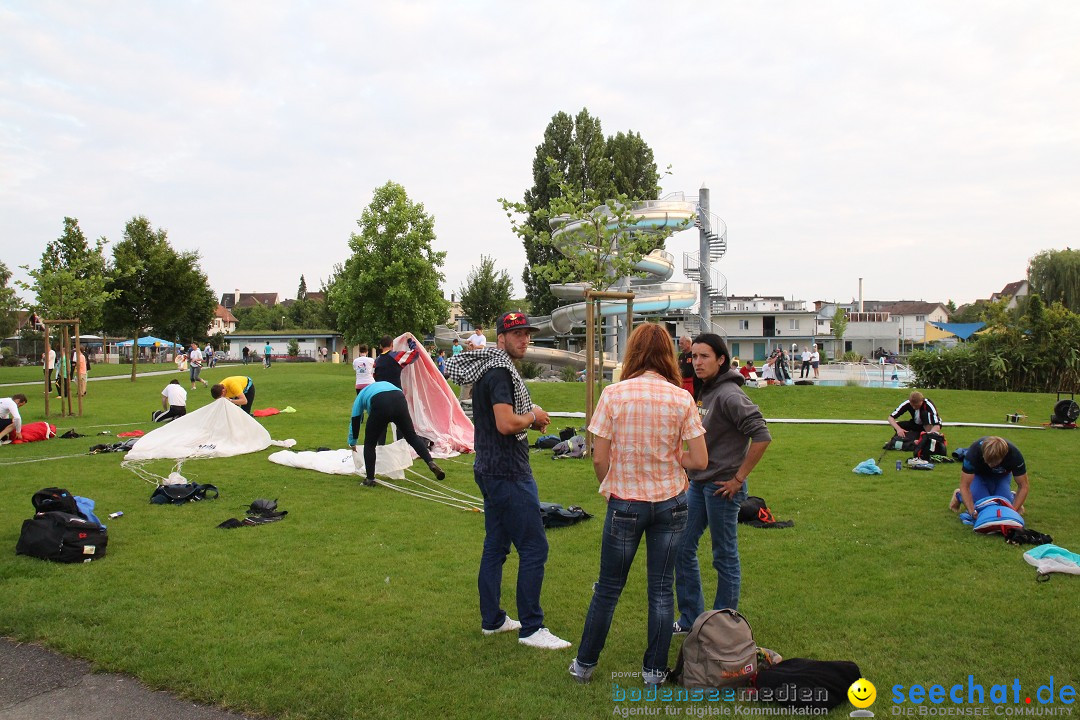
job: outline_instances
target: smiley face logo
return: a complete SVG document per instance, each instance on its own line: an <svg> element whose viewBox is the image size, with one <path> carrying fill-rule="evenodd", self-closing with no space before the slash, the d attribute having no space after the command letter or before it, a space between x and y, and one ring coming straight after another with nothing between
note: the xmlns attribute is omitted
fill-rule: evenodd
<svg viewBox="0 0 1080 720"><path fill-rule="evenodd" d="M864 678L860 678L849 687L848 692L848 698L852 705L863 710L873 704L876 699L876 689L874 685Z"/></svg>

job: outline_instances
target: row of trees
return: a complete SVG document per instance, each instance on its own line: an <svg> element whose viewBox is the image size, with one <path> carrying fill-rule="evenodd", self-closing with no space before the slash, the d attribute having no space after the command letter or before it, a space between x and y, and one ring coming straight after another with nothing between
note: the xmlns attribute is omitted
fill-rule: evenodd
<svg viewBox="0 0 1080 720"><path fill-rule="evenodd" d="M31 307L43 317L57 319L78 318L86 331L101 331L134 339L150 330L166 338L204 339L218 303L200 266L198 252L178 251L171 247L164 229L154 229L147 217L137 216L126 224L122 240L113 245L111 260L105 252L108 241L103 237L89 243L76 218L64 217L64 233L45 247L38 267L23 266L32 281L16 283L37 298ZM5 281L0 301L14 305L19 301L5 284L10 275L6 267L0 266L0 275ZM131 376L135 379L136 367L134 362Z"/></svg>

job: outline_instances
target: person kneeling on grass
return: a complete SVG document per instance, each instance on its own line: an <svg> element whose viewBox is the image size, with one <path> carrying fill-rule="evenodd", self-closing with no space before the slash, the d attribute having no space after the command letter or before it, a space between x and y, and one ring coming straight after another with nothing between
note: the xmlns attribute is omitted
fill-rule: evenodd
<svg viewBox="0 0 1080 720"><path fill-rule="evenodd" d="M18 409L27 404L27 397L20 393L7 398L0 399L0 444L11 443L12 437L22 440L22 420Z"/></svg>
<svg viewBox="0 0 1080 720"><path fill-rule="evenodd" d="M250 377L242 376L230 376L210 388L212 398L216 400L222 397L239 406L250 415L252 411L255 394L254 384Z"/></svg>
<svg viewBox="0 0 1080 720"><path fill-rule="evenodd" d="M376 447L381 439L385 437L387 427L392 421L400 434L427 465L437 480L443 480L446 474L433 460L424 440L416 434L403 390L388 382L377 381L366 386L356 395L353 405L348 440L349 447L355 452L360 427L366 413L368 416L364 439L364 458L366 474L365 486L375 486Z"/></svg>
<svg viewBox="0 0 1080 720"><path fill-rule="evenodd" d="M161 402L163 410L152 412L152 422L165 422L186 415L186 406L187 392L177 380L173 379L166 385L161 394Z"/></svg>
<svg viewBox="0 0 1080 720"><path fill-rule="evenodd" d="M949 506L954 512L966 508L973 521L977 515L976 506L984 497L997 496L1011 499L1014 509L1022 515L1029 488L1025 460L1016 446L1001 437L988 436L976 440L967 450L963 459L960 487L956 489L951 497ZM1014 494L1011 490L1011 480L1015 480L1017 488Z"/></svg>

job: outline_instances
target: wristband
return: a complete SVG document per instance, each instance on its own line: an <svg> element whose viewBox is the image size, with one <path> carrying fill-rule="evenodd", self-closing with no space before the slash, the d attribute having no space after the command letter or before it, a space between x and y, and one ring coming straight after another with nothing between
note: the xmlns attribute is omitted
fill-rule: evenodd
<svg viewBox="0 0 1080 720"><path fill-rule="evenodd" d="M537 417L534 411L530 411L530 415L532 416L532 421L529 425L535 425L537 421Z"/></svg>

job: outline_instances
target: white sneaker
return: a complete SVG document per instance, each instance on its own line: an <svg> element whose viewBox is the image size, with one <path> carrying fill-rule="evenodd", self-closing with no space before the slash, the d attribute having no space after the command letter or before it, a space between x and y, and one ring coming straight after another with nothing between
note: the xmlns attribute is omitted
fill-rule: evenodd
<svg viewBox="0 0 1080 720"><path fill-rule="evenodd" d="M482 629L483 635L491 635L519 630L521 626L520 622L513 619L506 615L503 623L499 628L493 629Z"/></svg>
<svg viewBox="0 0 1080 720"><path fill-rule="evenodd" d="M519 638L519 643L525 645L542 649L559 650L569 648L572 644L554 635L545 627L542 627L531 635L523 638Z"/></svg>

